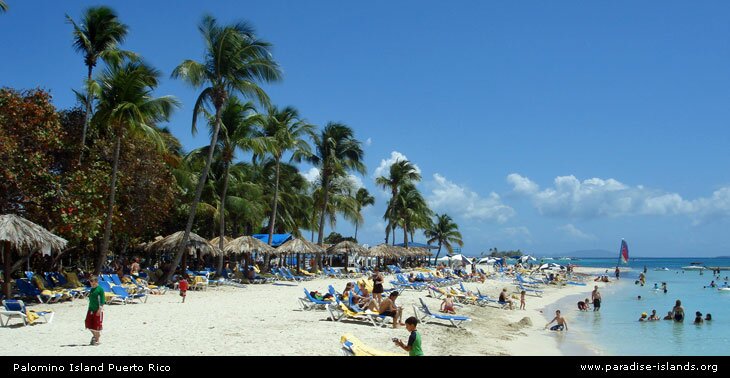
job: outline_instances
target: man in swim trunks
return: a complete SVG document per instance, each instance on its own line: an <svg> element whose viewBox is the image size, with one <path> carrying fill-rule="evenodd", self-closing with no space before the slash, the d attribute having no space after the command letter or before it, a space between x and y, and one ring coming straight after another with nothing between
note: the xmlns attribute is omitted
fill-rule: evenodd
<svg viewBox="0 0 730 378"><path fill-rule="evenodd" d="M596 284L592 293L592 299L594 310L594 311L598 311L600 310L601 302L601 295L598 290L598 286Z"/></svg>
<svg viewBox="0 0 730 378"><path fill-rule="evenodd" d="M560 310L556 310L556 315L555 317L550 323L546 324L545 328L546 328L555 321L557 324L549 329L552 331L561 331L563 330L568 331L567 322L561 315L561 314Z"/></svg>

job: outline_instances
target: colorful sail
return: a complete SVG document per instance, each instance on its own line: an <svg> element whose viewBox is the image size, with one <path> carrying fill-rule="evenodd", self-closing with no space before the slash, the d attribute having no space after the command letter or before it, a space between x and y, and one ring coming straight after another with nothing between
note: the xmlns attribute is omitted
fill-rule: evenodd
<svg viewBox="0 0 730 378"><path fill-rule="evenodd" d="M629 253L627 243L623 239L621 243L620 253L620 257L621 261L625 264L627 264L629 260Z"/></svg>

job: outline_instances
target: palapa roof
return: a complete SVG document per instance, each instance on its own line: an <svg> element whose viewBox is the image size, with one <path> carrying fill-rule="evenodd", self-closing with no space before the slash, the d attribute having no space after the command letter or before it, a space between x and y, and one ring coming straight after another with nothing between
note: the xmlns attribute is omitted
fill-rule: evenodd
<svg viewBox="0 0 730 378"><path fill-rule="evenodd" d="M273 253L275 252L274 248L265 243L258 239L251 236L242 236L229 242L224 248L224 252L229 254L232 253L251 253L255 252L262 253Z"/></svg>
<svg viewBox="0 0 730 378"><path fill-rule="evenodd" d="M327 248L327 254L358 254L362 255L363 253L367 252L367 249L356 243L351 241L343 241L333 245Z"/></svg>
<svg viewBox="0 0 730 378"><path fill-rule="evenodd" d="M379 245L372 247L365 252L360 254L361 256L370 257L393 257L397 256L398 250L404 249L399 247L394 247L388 244L379 244Z"/></svg>
<svg viewBox="0 0 730 378"><path fill-rule="evenodd" d="M213 245L217 247L218 247L219 243L220 236L219 236L210 240L209 242ZM224 237L224 243L223 241L224 246L229 243L232 239L232 238L225 236Z"/></svg>
<svg viewBox="0 0 730 378"><path fill-rule="evenodd" d="M325 252L324 248L300 238L295 238L286 242L280 246L276 248L276 253L291 253L314 254L324 254Z"/></svg>
<svg viewBox="0 0 730 378"><path fill-rule="evenodd" d="M191 232L186 247L187 253L198 251L200 251L202 255L210 254L217 257L222 251L205 239L196 234ZM179 231L147 245L146 249L149 251L176 251L182 241L184 235L184 231Z"/></svg>
<svg viewBox="0 0 730 378"><path fill-rule="evenodd" d="M60 251L67 245L67 240L53 234L41 226L19 216L12 214L5 215L0 215L0 242L9 242L12 248L22 254L34 251Z"/></svg>

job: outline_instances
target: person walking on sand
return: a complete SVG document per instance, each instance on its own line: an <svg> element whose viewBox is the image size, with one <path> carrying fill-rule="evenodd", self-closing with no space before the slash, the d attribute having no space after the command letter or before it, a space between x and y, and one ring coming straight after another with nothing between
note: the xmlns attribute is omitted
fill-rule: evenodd
<svg viewBox="0 0 730 378"><path fill-rule="evenodd" d="M187 280L182 276L180 276L180 280L178 284L179 292L179 293L182 298L182 303L184 303L186 298L186 294L189 286Z"/></svg>
<svg viewBox="0 0 730 378"><path fill-rule="evenodd" d="M103 306L105 303L105 297L103 288L98 285L98 280L97 276L91 276L89 280L92 289L89 294L89 304L85 321L85 328L90 330L92 334L92 338L89 345L100 345L100 334L102 329L103 315Z"/></svg>
<svg viewBox="0 0 730 378"><path fill-rule="evenodd" d="M561 314L560 310L556 310L556 315L553 320L552 320L544 327L546 328L552 324L553 322L557 322L557 324L549 329L552 331L560 331L564 330L567 331L568 329L567 322L564 317L561 316Z"/></svg>
<svg viewBox="0 0 730 378"><path fill-rule="evenodd" d="M594 286L594 290L592 292L592 297L591 299L593 304L594 310L594 312L600 310L601 302L601 295L599 291L598 290L598 285Z"/></svg>

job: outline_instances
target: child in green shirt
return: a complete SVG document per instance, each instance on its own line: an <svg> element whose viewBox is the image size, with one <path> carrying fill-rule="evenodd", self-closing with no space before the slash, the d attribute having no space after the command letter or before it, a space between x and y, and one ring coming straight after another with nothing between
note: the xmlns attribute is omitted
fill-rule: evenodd
<svg viewBox="0 0 730 378"><path fill-rule="evenodd" d="M410 333L409 339L407 344L403 343L400 339L395 338L393 339L394 343L405 350L409 352L409 356L424 356L423 352L421 348L421 335L416 329L419 320L415 317L409 317L405 322L406 328Z"/></svg>

